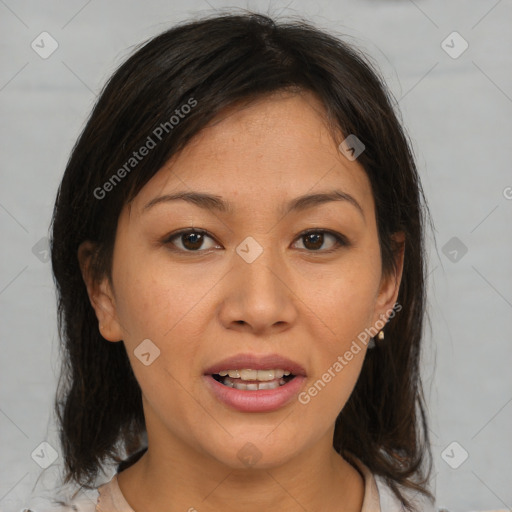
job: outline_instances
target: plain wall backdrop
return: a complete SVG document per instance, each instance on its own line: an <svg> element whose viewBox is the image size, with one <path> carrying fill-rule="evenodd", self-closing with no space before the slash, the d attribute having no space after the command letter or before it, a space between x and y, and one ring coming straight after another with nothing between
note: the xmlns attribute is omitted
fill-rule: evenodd
<svg viewBox="0 0 512 512"><path fill-rule="evenodd" d="M301 16L359 46L375 60L395 97L413 146L436 230L429 234L429 265L428 308L431 327L426 329L423 373L428 402L435 469L434 481L438 505L453 511L512 509L512 241L510 225L512 217L512 4L509 0L462 1L380 0L252 1L190 0L129 2L90 0L51 1L38 3L21 0L0 0L0 135L2 144L0 203L1 240L0 289L1 338L0 397L0 511L22 510L42 469L36 462L39 453L51 458L51 448L40 444L46 441L59 452L51 413L59 364L54 290L46 243L54 198L70 152L106 79L138 43L185 19L228 7L240 7L284 17Z"/></svg>

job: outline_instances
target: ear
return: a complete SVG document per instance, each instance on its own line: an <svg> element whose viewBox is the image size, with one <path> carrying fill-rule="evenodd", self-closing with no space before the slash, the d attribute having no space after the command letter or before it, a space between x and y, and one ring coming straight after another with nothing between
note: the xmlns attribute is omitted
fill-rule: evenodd
<svg viewBox="0 0 512 512"><path fill-rule="evenodd" d="M374 325L379 318L386 322L389 317L389 313L393 308L397 300L403 271L405 243L405 236L403 232L397 232L392 235L392 239L395 247L394 255L395 261L395 269L386 274L383 273L378 293L375 312Z"/></svg>
<svg viewBox="0 0 512 512"><path fill-rule="evenodd" d="M100 333L106 340L114 342L123 340L123 331L118 320L114 295L109 280L107 276L102 277L100 281L95 278L92 271L92 260L96 251L96 245L88 240L79 245L78 254L78 259L83 278L86 286L89 299L98 319Z"/></svg>

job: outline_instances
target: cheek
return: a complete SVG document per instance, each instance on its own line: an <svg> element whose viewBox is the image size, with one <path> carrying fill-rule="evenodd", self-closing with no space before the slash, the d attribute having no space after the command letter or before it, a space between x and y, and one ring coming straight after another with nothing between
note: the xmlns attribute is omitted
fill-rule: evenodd
<svg viewBox="0 0 512 512"><path fill-rule="evenodd" d="M327 429L331 426L349 398L358 379L365 357L369 336L363 331L370 327L373 311L372 299L375 293L375 288L371 279L363 284L362 279L351 276L330 283L328 293L311 298L311 302L321 320L318 324L318 331L311 336L315 341L311 356L313 372L309 376L307 385L299 396L299 401L304 421L315 423L321 428Z"/></svg>
<svg viewBox="0 0 512 512"><path fill-rule="evenodd" d="M145 257L145 264L141 264L135 260L121 262L117 267L116 310L125 334L123 340L134 373L150 411L173 411L172 415L163 413L169 426L175 431L181 431L185 437L186 430L183 425L193 421L194 408L187 390L192 372L191 366L183 362L197 360L196 353L200 345L196 341L196 332L201 329L198 325L197 305L207 289L203 291L203 286L191 286L191 276ZM152 417L145 408L146 420L152 422Z"/></svg>
<svg viewBox="0 0 512 512"><path fill-rule="evenodd" d="M131 344L146 338L162 341L173 337L172 334L181 330L186 326L190 317L197 317L196 307L220 278L216 273L206 272L201 273L191 265L178 266L162 259L147 257L143 262L135 259L121 263L118 267L118 283L116 287L116 308L119 319L126 333L125 341Z"/></svg>
<svg viewBox="0 0 512 512"><path fill-rule="evenodd" d="M118 268L118 285L116 289L116 309L125 334L123 339L134 373L147 400L161 402L162 410L179 410L184 417L189 414L185 405L190 398L180 383L191 382L194 374L194 366L188 363L199 360L208 324L211 319L211 307L208 295L225 273L208 269L201 271L194 265L174 265L166 259L147 256L141 261L134 260L121 262ZM150 352L150 360L157 356L149 366L145 366L144 361L137 355ZM147 345L149 350L141 349ZM143 341L149 339L151 343Z"/></svg>
<svg viewBox="0 0 512 512"><path fill-rule="evenodd" d="M380 281L380 259L374 248L369 247L366 251L361 250L347 255L338 265L327 268L319 268L308 273L308 278L300 282L301 290L300 295L307 298L306 303L324 324L326 328L328 351L341 350L346 342L353 338L370 325L374 314Z"/></svg>
<svg viewBox="0 0 512 512"><path fill-rule="evenodd" d="M347 402L358 379L364 359L366 349L359 347L356 355L349 350L336 355L328 364L324 366L309 380L307 385L298 397L299 407L303 407L304 420L308 417L317 422L321 417L326 428L332 424ZM350 360L346 356L347 352L351 353Z"/></svg>
<svg viewBox="0 0 512 512"><path fill-rule="evenodd" d="M369 247L367 250L346 258L340 266L326 274L310 275L308 279L309 285L302 293L308 292L308 303L318 319L319 330L311 335L315 343L312 357L313 361L314 374L310 375L306 388L299 398L306 416L322 418L326 426L335 419L347 401L358 379L363 363L370 337L364 330L371 327L380 280L380 256L377 249ZM324 335L318 337L320 330Z"/></svg>

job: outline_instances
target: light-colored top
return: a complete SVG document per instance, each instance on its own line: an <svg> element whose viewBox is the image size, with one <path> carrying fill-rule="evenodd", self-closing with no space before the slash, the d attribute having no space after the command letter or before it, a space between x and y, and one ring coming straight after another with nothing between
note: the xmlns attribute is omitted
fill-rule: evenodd
<svg viewBox="0 0 512 512"><path fill-rule="evenodd" d="M83 495L72 500L65 505L46 507L37 506L24 510L27 512L134 512L126 500L119 487L116 473L108 482L89 492L87 496ZM364 480L364 497L361 512L404 512L403 506L381 477L373 475L367 466L357 459L351 458ZM402 488L403 494L416 506L416 510L423 512L437 512L435 506L421 494L407 489Z"/></svg>
<svg viewBox="0 0 512 512"><path fill-rule="evenodd" d="M134 512L123 495L118 484L117 473L109 481L84 495L83 491L75 499L62 497L60 506L55 499L51 500L47 498L42 501L32 501L29 508L22 509L23 512ZM380 476L374 476L366 465L354 457L350 459L359 470L364 480L364 498L361 512L404 512L403 506ZM427 498L420 494L402 487L401 491L415 506L416 510L420 512L450 512L443 508L437 509ZM503 508L499 510L489 510L480 512L509 512Z"/></svg>
<svg viewBox="0 0 512 512"><path fill-rule="evenodd" d="M402 505L384 482L379 478L376 479L369 469L362 463L358 460L354 460L364 480L364 498L361 512L398 512L403 510ZM117 473L109 482L99 487L98 492L99 494L95 512L134 512L123 495L117 481ZM432 504L425 500L420 501L416 498L418 509L422 512L435 512L436 510Z"/></svg>

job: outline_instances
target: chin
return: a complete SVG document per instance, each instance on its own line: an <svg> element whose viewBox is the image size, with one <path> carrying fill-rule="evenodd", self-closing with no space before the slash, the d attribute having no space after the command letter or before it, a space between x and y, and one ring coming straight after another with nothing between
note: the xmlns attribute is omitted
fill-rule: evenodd
<svg viewBox="0 0 512 512"><path fill-rule="evenodd" d="M272 430L267 428L260 434L255 434L247 435L246 431L244 435L234 435L226 440L227 435L217 441L210 442L206 448L206 450L216 461L232 469L269 469L281 466L296 457L300 451L297 435L288 434L286 438L277 438L271 434Z"/></svg>

